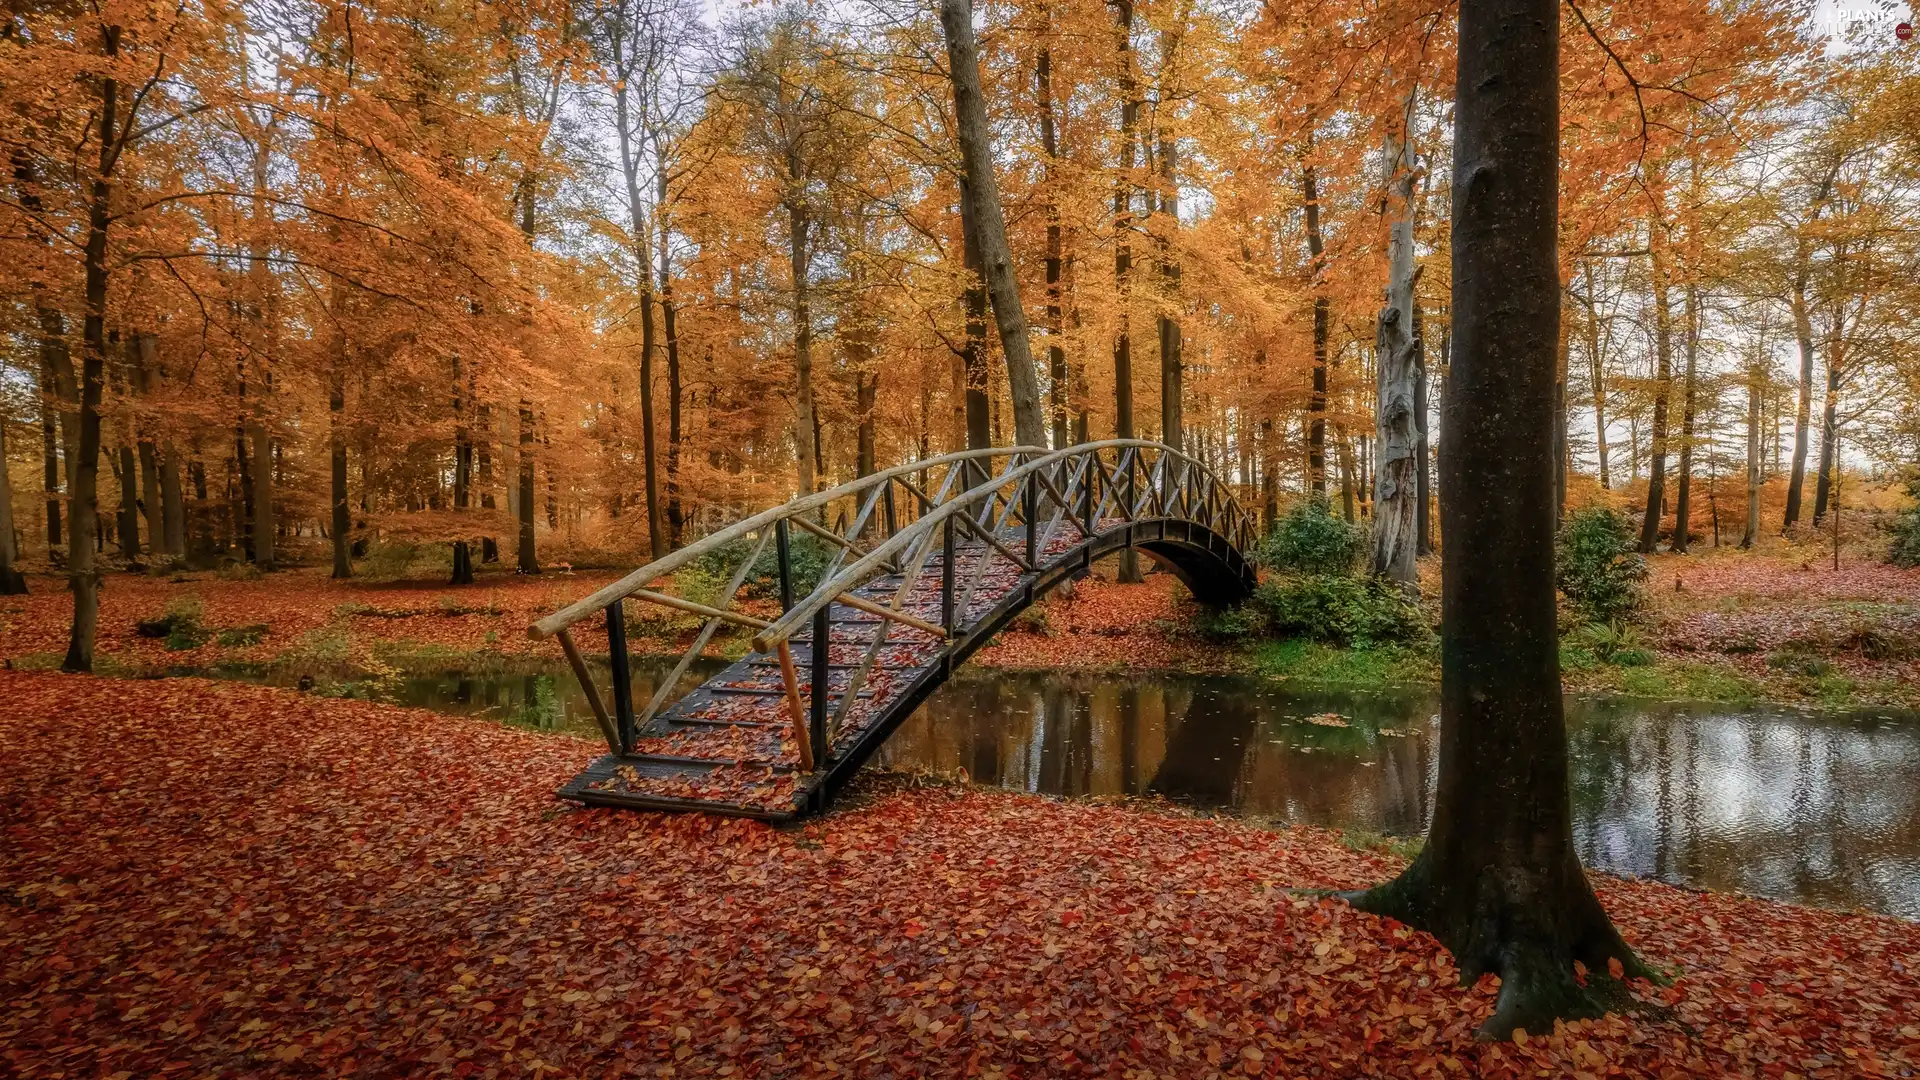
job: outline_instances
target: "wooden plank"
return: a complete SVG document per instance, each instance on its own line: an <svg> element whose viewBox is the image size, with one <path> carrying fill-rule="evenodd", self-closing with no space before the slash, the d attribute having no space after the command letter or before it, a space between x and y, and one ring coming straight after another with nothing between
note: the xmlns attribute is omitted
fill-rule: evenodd
<svg viewBox="0 0 1920 1080"><path fill-rule="evenodd" d="M566 658L587 697L596 722L608 744L610 752L617 754L620 750L618 736L609 713L598 692L583 657L568 631L563 629L557 635Z"/></svg>

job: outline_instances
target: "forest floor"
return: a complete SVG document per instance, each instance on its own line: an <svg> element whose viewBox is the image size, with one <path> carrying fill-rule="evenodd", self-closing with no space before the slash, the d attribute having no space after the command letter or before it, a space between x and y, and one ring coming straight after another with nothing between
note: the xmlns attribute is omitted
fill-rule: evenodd
<svg viewBox="0 0 1920 1080"><path fill-rule="evenodd" d="M1402 865L1390 854L1349 850L1330 832L1196 816L1137 804L1071 802L870 777L835 814L787 831L738 820L581 810L556 804L550 792L596 751L588 742L388 706L194 678L154 682L0 672L0 1003L0 1073L26 1078L81 1075L958 1076L1880 1076L1920 1070L1920 924L1595 876L1602 901L1628 941L1675 976L1670 986L1635 985L1636 1010L1492 1045L1473 1038L1497 991L1492 977L1461 989L1448 955L1427 935L1290 889L1350 888L1387 878Z"/></svg>
<svg viewBox="0 0 1920 1080"><path fill-rule="evenodd" d="M246 580L203 573L163 576L108 574L103 594L96 669L111 675L276 670L347 683L397 671L488 671L557 663L556 647L526 638L527 624L615 579L613 572L552 572L530 578L487 567L471 587L429 582L330 581L322 568L302 568ZM1920 707L1920 572L1866 559L1848 560L1836 572L1825 561L1723 549L1703 555L1653 557L1648 609L1638 631L1652 662L1633 666L1601 662L1571 644L1563 648L1563 675L1569 690L1675 700L1774 702L1823 707ZM974 657L974 665L1021 669L1254 673L1315 688L1427 685L1438 681L1437 652L1433 646L1348 649L1295 640L1221 642L1204 634L1202 613L1172 576L1154 572L1140 585L1119 585L1098 575L1032 609ZM57 668L64 651L71 608L62 578L30 574L30 595L0 598L0 656L15 669ZM635 652L678 653L699 625L696 617L657 618L658 609L636 607L629 617ZM190 617L185 632L143 637L136 625L171 611ZM577 637L588 652L605 650L597 620ZM722 634L711 651L737 654L746 648L743 636ZM1425 592L1437 596L1437 561L1422 564Z"/></svg>

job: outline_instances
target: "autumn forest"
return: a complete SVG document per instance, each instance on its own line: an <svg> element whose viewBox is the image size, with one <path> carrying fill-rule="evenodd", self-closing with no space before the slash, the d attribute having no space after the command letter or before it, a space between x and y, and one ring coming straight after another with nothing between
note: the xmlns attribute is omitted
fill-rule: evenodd
<svg viewBox="0 0 1920 1080"><path fill-rule="evenodd" d="M1920 40L1892 0L1257 0L763 0L12 0L0 26L0 1016L0 1073L221 1075L1718 1076L1913 1075L1920 1052Z"/></svg>

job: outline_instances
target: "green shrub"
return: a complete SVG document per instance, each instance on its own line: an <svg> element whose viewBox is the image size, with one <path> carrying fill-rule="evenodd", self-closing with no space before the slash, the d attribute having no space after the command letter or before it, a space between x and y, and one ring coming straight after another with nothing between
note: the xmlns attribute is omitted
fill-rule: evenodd
<svg viewBox="0 0 1920 1080"><path fill-rule="evenodd" d="M804 597L818 585L834 550L824 540L796 528L790 536L789 559L794 599ZM717 595L759 542L742 537L707 554L681 572L694 571L688 581L697 587L708 586ZM742 583L742 592L750 599L774 599L779 597L779 564L776 544L770 540Z"/></svg>
<svg viewBox="0 0 1920 1080"><path fill-rule="evenodd" d="M1643 584L1649 572L1645 560L1634 551L1636 537L1627 519L1609 508L1595 507L1574 513L1559 532L1557 547L1557 573L1560 589L1582 617L1592 623L1615 623L1629 620L1645 601Z"/></svg>
<svg viewBox="0 0 1920 1080"><path fill-rule="evenodd" d="M249 646L257 644L269 634L269 627L265 624L251 624L243 626L228 628L218 632L216 640L219 645L228 647L241 646Z"/></svg>
<svg viewBox="0 0 1920 1080"><path fill-rule="evenodd" d="M257 564L239 561L227 561L216 568L215 575L219 580L234 581L258 581L265 575Z"/></svg>
<svg viewBox="0 0 1920 1080"><path fill-rule="evenodd" d="M1363 648L1382 644L1425 640L1431 632L1421 611L1397 586L1379 578L1295 574L1260 584L1251 602L1265 615L1272 634Z"/></svg>
<svg viewBox="0 0 1920 1080"><path fill-rule="evenodd" d="M1637 628L1627 623L1592 623L1580 628L1573 636L1575 645L1601 662L1623 667L1645 666L1653 662L1652 653L1645 645Z"/></svg>
<svg viewBox="0 0 1920 1080"><path fill-rule="evenodd" d="M1920 505L1898 512L1888 527L1892 540L1886 561L1898 566L1907 567L1920 566ZM1908 481L1907 488L1911 496L1920 501L1920 479Z"/></svg>
<svg viewBox="0 0 1920 1080"><path fill-rule="evenodd" d="M1793 675L1811 678L1817 678L1832 674L1834 666L1827 660L1810 652L1790 647L1770 653L1765 659L1768 667Z"/></svg>
<svg viewBox="0 0 1920 1080"><path fill-rule="evenodd" d="M169 603L164 619L167 629L165 645L169 650L182 651L193 649L205 644L210 635L203 625L204 605L197 596L187 595L175 599Z"/></svg>
<svg viewBox="0 0 1920 1080"><path fill-rule="evenodd" d="M1262 606L1254 603L1243 603L1221 611L1203 610L1199 615L1198 628L1202 636L1217 642L1230 643L1265 636L1271 625L1271 621Z"/></svg>
<svg viewBox="0 0 1920 1080"><path fill-rule="evenodd" d="M1255 553L1255 562L1271 570L1312 575L1352 576L1366 551L1367 534L1364 529L1336 517L1325 497L1313 497L1297 503L1279 520L1262 540Z"/></svg>

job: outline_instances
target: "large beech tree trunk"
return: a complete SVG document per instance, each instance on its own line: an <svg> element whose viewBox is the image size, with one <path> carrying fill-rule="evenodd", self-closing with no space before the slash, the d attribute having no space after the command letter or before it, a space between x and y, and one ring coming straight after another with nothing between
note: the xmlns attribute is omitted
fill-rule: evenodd
<svg viewBox="0 0 1920 1080"><path fill-rule="evenodd" d="M1553 1017L1597 1015L1620 988L1609 975L1610 958L1635 975L1645 971L1614 930L1583 873L1572 839L1570 786L1555 629L1552 446L1560 287L1556 264L1559 10L1554 0L1463 0L1460 11L1452 214L1452 316L1456 340L1441 436L1443 546L1442 729L1434 817L1423 851L1398 878L1351 898L1357 906L1429 931L1453 953L1464 985L1491 971L1501 978L1500 998L1482 1033L1505 1039L1517 1028L1550 1032ZM1586 987L1576 980L1575 961L1586 964Z"/></svg>
<svg viewBox="0 0 1920 1080"><path fill-rule="evenodd" d="M1387 202L1392 215L1388 241L1389 282L1387 304L1378 316L1376 332L1376 389L1377 497L1374 506L1372 572L1405 585L1417 582L1415 563L1418 546L1418 509L1416 385L1419 371L1413 235L1414 152L1411 139L1415 97L1410 88L1396 123L1385 139Z"/></svg>
<svg viewBox="0 0 1920 1080"><path fill-rule="evenodd" d="M1026 316L1019 296L993 164L991 135L987 120L974 35L971 0L940 0L940 17L947 46L957 122L957 134L964 164L963 213L971 218L1007 372L1018 444L1040 448L1046 446L1046 426L1031 354Z"/></svg>

